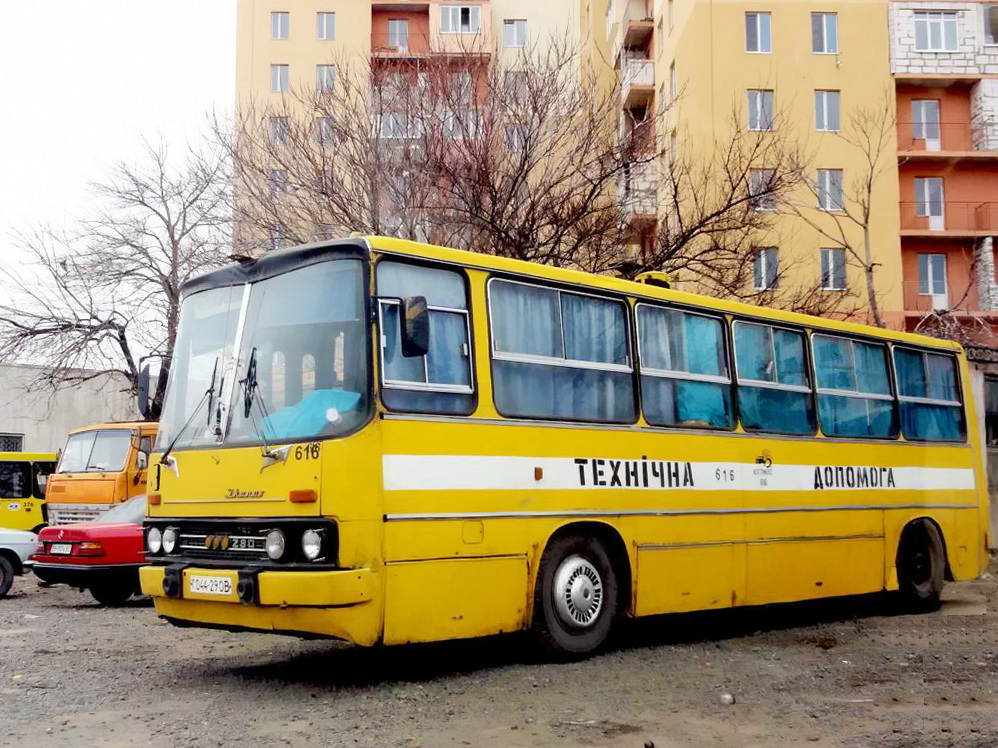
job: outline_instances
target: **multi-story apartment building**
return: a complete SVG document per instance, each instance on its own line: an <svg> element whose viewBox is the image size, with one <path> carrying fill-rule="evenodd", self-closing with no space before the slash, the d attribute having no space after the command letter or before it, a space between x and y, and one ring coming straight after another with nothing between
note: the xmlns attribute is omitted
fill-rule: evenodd
<svg viewBox="0 0 998 748"><path fill-rule="evenodd" d="M975 2L922 2L900 1L890 3L891 66L896 88L898 131L898 172L901 200L900 222L905 321L910 329L939 309L968 324L974 317L973 335L992 346L995 339L986 331L998 322L998 289L995 282L995 238L998 234L998 4Z"/></svg>
<svg viewBox="0 0 998 748"><path fill-rule="evenodd" d="M840 236L861 256L865 247L862 229L838 208L849 202L853 186L869 170L867 155L846 141L852 117L857 111L886 109L890 76L886 1L834 2L819 6L803 2L709 2L705 0L612 0L608 5L606 24L613 60L622 81L622 121L630 128L653 112L668 109L664 131L654 134L667 151L694 153L693 161L705 159L741 131L780 129L778 136L807 155L805 181L772 216L769 230L759 235L753 284L760 290L770 283L824 289L828 297L853 291L852 304L868 308L863 265L834 238ZM877 300L889 318L899 321L902 298L897 206L899 185L890 173L873 183L869 225ZM653 163L620 195L639 236L653 234L655 222L661 219L663 198ZM885 160L892 163L895 145L892 132L885 146ZM757 164L761 179L782 164ZM760 210L776 207L762 200ZM668 158L657 167L669 169Z"/></svg>

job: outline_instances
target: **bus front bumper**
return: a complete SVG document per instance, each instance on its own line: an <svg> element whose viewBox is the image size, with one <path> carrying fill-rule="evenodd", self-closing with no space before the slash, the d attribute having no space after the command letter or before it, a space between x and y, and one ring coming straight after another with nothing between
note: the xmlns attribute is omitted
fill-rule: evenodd
<svg viewBox="0 0 998 748"><path fill-rule="evenodd" d="M176 565L172 566L145 566L140 569L141 592L156 599L191 600L219 603L243 603L263 606L325 608L357 605L372 600L375 594L375 574L369 569L322 571L276 571L200 568L194 565Z"/></svg>

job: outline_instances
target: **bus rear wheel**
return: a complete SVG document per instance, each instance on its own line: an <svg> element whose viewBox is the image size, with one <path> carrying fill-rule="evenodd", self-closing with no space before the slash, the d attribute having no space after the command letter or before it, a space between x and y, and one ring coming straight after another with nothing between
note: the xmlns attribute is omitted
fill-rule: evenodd
<svg viewBox="0 0 998 748"><path fill-rule="evenodd" d="M921 612L934 610L939 607L945 572L945 551L941 534L934 524L925 521L912 524L904 530L899 544L896 563L900 593L903 604L908 609Z"/></svg>
<svg viewBox="0 0 998 748"><path fill-rule="evenodd" d="M602 544L594 538L567 536L552 541L542 555L535 593L533 630L544 650L550 654L564 658L583 656L595 650L605 641L611 630L618 608L618 584L608 555Z"/></svg>

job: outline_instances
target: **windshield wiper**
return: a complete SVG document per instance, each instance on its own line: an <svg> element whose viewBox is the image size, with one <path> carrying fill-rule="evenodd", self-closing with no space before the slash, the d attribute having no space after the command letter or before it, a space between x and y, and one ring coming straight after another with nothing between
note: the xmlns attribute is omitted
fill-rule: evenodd
<svg viewBox="0 0 998 748"><path fill-rule="evenodd" d="M244 419L249 420L262 444L265 461L264 468L278 460L284 461L290 448L284 448L276 450L271 449L265 434L265 426L270 419L270 415L262 396L258 391L259 385L257 375L257 349L255 346L251 351L247 364L247 371L246 376L241 382L243 386L243 413ZM262 425L258 423L253 414L253 408L254 402L262 415L263 419Z"/></svg>
<svg viewBox="0 0 998 748"><path fill-rule="evenodd" d="M160 464L164 464L170 467L169 456L181 437L191 425L204 404L208 404L209 421L208 425L210 429L211 411L210 404L214 396L215 390L215 385L219 362L219 357L216 357L211 380L209 386L184 424L176 434L164 452L160 460ZM173 463L175 467L175 459Z"/></svg>

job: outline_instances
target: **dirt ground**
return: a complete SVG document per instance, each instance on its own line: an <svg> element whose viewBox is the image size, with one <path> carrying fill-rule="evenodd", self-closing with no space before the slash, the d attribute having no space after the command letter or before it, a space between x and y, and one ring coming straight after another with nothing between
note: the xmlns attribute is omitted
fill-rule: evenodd
<svg viewBox="0 0 998 748"><path fill-rule="evenodd" d="M148 599L116 609L100 607L88 596L63 587L40 590L31 576L18 579L9 598L0 601L0 746L43 748L70 746L229 747L416 746L605 746L609 747L750 746L853 746L993 748L998 739L998 582L994 569L980 581L947 585L940 612L916 616L895 614L890 597L878 596L715 613L663 617L625 624L610 651L583 662L559 665L535 661L521 637L373 650L332 642L177 628L157 619Z"/></svg>

